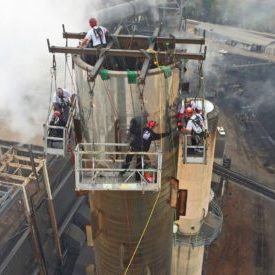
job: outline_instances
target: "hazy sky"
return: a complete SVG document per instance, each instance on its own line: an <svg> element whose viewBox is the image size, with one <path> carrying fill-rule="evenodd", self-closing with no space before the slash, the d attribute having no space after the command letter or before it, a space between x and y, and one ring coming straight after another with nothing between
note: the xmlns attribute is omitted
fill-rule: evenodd
<svg viewBox="0 0 275 275"><path fill-rule="evenodd" d="M62 37L62 24L64 24L67 31L74 32L80 32L89 30L88 19L92 16L96 16L96 11L102 6L101 1L104 5L108 5L107 0L68 0L64 1L56 0L26 0L22 1L16 0L6 1L2 0L0 3L0 30L1 36L0 65L0 122L4 120L12 130L20 132L24 138L23 142L29 142L30 138L38 134L42 134L42 125L46 120L49 106L51 89L51 79L50 68L52 65L52 55L48 51L46 40L48 37L52 45L65 46L65 41ZM64 87L64 55L56 54L57 64L57 86ZM121 2L112 0L108 2L116 3ZM72 43L77 44L76 39Z"/></svg>
<svg viewBox="0 0 275 275"><path fill-rule="evenodd" d="M71 32L88 31L88 26L87 22L89 17L96 14L96 9L100 6L101 0L69 0L65 1L57 0L26 0L22 1L16 0L6 1L2 0L0 3L0 38L1 42L0 59L0 121L4 119L11 129L19 131L24 135L26 142L35 135L42 133L42 124L45 122L50 101L50 86L51 82L50 69L52 65L52 56L48 51L46 42L46 38L49 38L52 45L65 45L65 41L62 37L62 24L65 24L66 30ZM64 86L64 56L57 53L57 86ZM242 2L242 9L246 10L244 4L249 4L252 2L247 0ZM236 0L228 0L232 3L235 1L238 7ZM257 19L256 14L250 18ZM71 43L77 43L76 40ZM106 4L106 0L102 3ZM258 7L254 5L253 8Z"/></svg>
<svg viewBox="0 0 275 275"><path fill-rule="evenodd" d="M88 27L87 21L90 16L88 4L91 4L91 0L84 0L80 1L70 0L65 1L51 0L27 0L21 1L17 0L0 2L0 31L1 35L0 66L0 119L3 117L12 130L17 130L25 135L26 141L34 135L42 132L42 125L46 118L49 104L51 76L50 75L50 68L52 65L52 56L48 51L46 41L48 37L53 45L65 45L65 41L62 37L62 25L63 23L68 31L86 31ZM62 73L64 65L64 56L60 55L57 60L58 76L59 80L57 86L63 86L64 80L64 73Z"/></svg>

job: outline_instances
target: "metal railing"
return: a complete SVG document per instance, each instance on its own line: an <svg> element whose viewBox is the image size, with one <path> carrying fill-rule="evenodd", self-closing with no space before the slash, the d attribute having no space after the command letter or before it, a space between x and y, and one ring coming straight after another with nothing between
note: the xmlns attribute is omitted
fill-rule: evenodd
<svg viewBox="0 0 275 275"><path fill-rule="evenodd" d="M75 152L75 166L76 190L102 190L147 191L159 191L161 186L162 158L162 154L160 151L150 152L135 152L129 151L129 144L109 143L82 143L77 145ZM122 168L125 161L126 157L132 155L136 159L135 164L133 160L127 169ZM137 159L141 159L141 163L137 164Z"/></svg>
<svg viewBox="0 0 275 275"><path fill-rule="evenodd" d="M215 201L211 201L209 205L209 210L207 215L203 219L202 218L200 231L196 234L191 235L179 233L176 233L175 236L176 241L180 244L186 245L194 247L209 245L218 237L222 229L223 218L223 214L220 207L219 206Z"/></svg>
<svg viewBox="0 0 275 275"><path fill-rule="evenodd" d="M75 116L76 112L76 97L74 97L72 101L71 105L69 108L68 118L65 127L59 126L50 125L51 118L53 117L54 110L52 106L47 122L43 125L44 129L44 150L46 154L49 154L65 156L68 150L67 151L67 146L69 142L70 137L72 128L73 128L73 120Z"/></svg>
<svg viewBox="0 0 275 275"><path fill-rule="evenodd" d="M206 142L204 138L202 136L201 140L202 142L198 145L192 145L191 137L193 136L187 134L185 135L184 136L184 142L182 150L183 150L183 162L186 163L195 163L199 164L206 163Z"/></svg>

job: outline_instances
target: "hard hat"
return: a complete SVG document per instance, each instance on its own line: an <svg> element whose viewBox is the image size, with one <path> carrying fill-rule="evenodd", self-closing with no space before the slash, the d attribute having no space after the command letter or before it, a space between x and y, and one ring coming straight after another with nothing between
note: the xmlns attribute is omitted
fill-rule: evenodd
<svg viewBox="0 0 275 275"><path fill-rule="evenodd" d="M192 107L187 107L185 112L186 112L187 115L190 116L193 114L193 110Z"/></svg>
<svg viewBox="0 0 275 275"><path fill-rule="evenodd" d="M152 172L144 172L144 177L148 183L154 183L154 173Z"/></svg>
<svg viewBox="0 0 275 275"><path fill-rule="evenodd" d="M94 18L90 18L89 21L90 26L93 27L97 26L97 20Z"/></svg>
<svg viewBox="0 0 275 275"><path fill-rule="evenodd" d="M156 179L156 176L154 172L152 171L145 171L144 173L144 177L148 184L149 183L154 183ZM156 167L150 166L149 165L145 165L145 167L143 168L148 169L156 169Z"/></svg>
<svg viewBox="0 0 275 275"><path fill-rule="evenodd" d="M59 111L54 111L53 116L56 117L60 117L61 116L61 112Z"/></svg>
<svg viewBox="0 0 275 275"><path fill-rule="evenodd" d="M157 122L153 120L149 120L151 121L148 121L146 125L147 125L147 127L151 129L155 127L156 125L157 127Z"/></svg>

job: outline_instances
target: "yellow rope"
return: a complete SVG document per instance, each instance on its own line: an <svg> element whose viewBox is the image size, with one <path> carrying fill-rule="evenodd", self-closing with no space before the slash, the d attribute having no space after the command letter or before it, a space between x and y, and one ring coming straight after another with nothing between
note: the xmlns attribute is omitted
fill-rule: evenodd
<svg viewBox="0 0 275 275"><path fill-rule="evenodd" d="M150 214L145 225L144 229L138 242L130 260L123 274L124 275L126 275L130 267L138 249L146 231L148 227L150 221L152 217L153 213L155 209L160 196L161 190L160 190L157 196L153 206ZM162 107L162 93L161 91L160 100L160 110L159 115L160 113L160 120L159 118L160 123L160 127L161 133L163 128L162 119L162 115L163 111ZM155 53L155 56L157 63L158 68L159 66L156 53L154 50L149 49L146 51ZM162 138L160 141L161 145L161 150L162 148ZM163 78L165 86L166 86L165 79Z"/></svg>
<svg viewBox="0 0 275 275"><path fill-rule="evenodd" d="M163 122L162 117L163 113L162 106L163 108L162 103L162 98L163 92L161 89L160 100L160 106L159 104L160 112L159 111L160 117L159 119L160 123L160 130L162 134L163 131ZM163 141L161 137L160 142L160 146L162 151L163 145ZM164 86L166 89L166 85L164 75L161 75L161 76L164 81Z"/></svg>
<svg viewBox="0 0 275 275"><path fill-rule="evenodd" d="M123 275L126 275L129 269L130 265L131 265L134 258L138 249L143 238L148 226L151 219L157 203L159 199L161 191L162 190L160 190L157 196L153 206L150 214L145 225L144 229L138 242L135 249L129 262L128 265L123 273Z"/></svg>

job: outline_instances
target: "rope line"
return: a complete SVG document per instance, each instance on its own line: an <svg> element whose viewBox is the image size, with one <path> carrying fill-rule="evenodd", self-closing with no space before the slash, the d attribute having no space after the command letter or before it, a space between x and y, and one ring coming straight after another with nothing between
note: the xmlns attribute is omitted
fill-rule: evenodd
<svg viewBox="0 0 275 275"><path fill-rule="evenodd" d="M67 83L66 79L67 75L66 74L66 67L68 56L67 58L67 53L65 53L65 58L64 63L65 61L64 68L64 87L66 87L66 83ZM66 39L65 47L67 48L68 46L68 39Z"/></svg>
<svg viewBox="0 0 275 275"><path fill-rule="evenodd" d="M133 111L133 116L135 117L136 116L135 113L135 109L133 96L132 85L130 84L129 83L130 87L131 100Z"/></svg>
<svg viewBox="0 0 275 275"><path fill-rule="evenodd" d="M50 69L51 79L50 90L49 105L48 112L47 121L48 119L49 118L52 107L51 101L52 102L53 91L54 87L56 91L57 87L56 80L56 61L55 56L53 53L52 67Z"/></svg>
<svg viewBox="0 0 275 275"><path fill-rule="evenodd" d="M109 99L109 101L113 110L114 114L115 112L116 118L119 118L119 114L117 108L116 110L115 104L112 98L110 93L111 89L108 86L106 82L107 81L103 81L105 89L106 92Z"/></svg>
<svg viewBox="0 0 275 275"><path fill-rule="evenodd" d="M77 89L76 88L76 82L75 84L74 78L75 72L73 68L72 67L72 71L69 66L68 59L66 63L67 69L68 71L70 76L71 82L71 91L72 89L73 93L76 93Z"/></svg>
<svg viewBox="0 0 275 275"><path fill-rule="evenodd" d="M123 271L123 275L126 275L128 271L130 266L131 266L133 260L139 247L142 240L147 229L151 219L154 211L155 209L160 196L161 190L160 190L157 196L152 208L149 216L147 220L143 231L137 244L135 249L129 262L124 272Z"/></svg>

